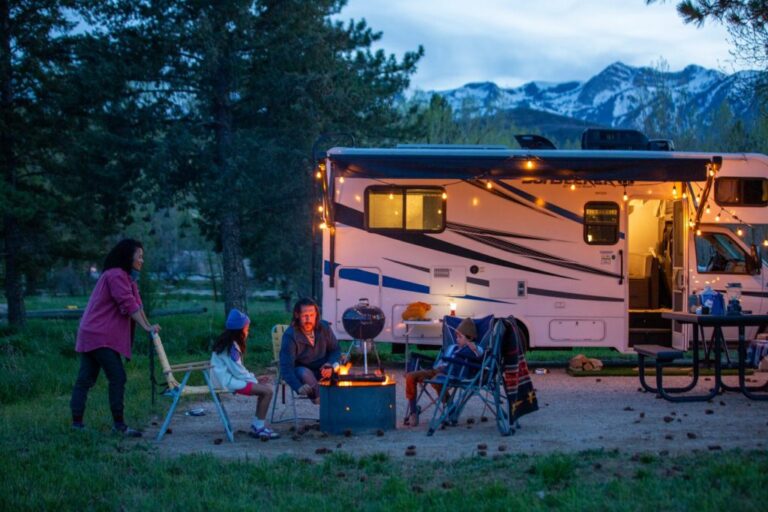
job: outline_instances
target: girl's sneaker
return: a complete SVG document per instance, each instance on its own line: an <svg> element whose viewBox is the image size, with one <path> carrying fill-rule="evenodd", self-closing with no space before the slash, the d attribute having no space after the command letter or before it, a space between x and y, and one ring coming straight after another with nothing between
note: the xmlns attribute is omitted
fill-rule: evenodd
<svg viewBox="0 0 768 512"><path fill-rule="evenodd" d="M252 437L266 440L275 439L279 438L281 436L266 426L258 429L252 425L249 434Z"/></svg>

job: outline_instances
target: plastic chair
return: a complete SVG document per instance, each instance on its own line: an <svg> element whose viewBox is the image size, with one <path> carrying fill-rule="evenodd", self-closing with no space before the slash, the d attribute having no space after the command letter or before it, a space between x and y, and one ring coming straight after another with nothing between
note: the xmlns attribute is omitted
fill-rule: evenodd
<svg viewBox="0 0 768 512"><path fill-rule="evenodd" d="M172 403L165 418L157 437L157 441L161 441L167 431L174 413L182 396L201 395L210 394L222 423L229 441L234 443L234 438L229 418L219 397L219 393L230 393L225 389L215 389L212 384L210 373L211 367L210 361L191 362L174 365L170 365L160 337L158 333L152 333L152 341L163 371L167 385L167 391L162 393L173 398ZM206 383L205 387L186 385L192 373L200 371ZM184 372L184 375L180 383L176 380L173 371Z"/></svg>
<svg viewBox="0 0 768 512"><path fill-rule="evenodd" d="M479 397L483 401L484 411L488 408L495 417L498 429L502 435L509 435L512 431L509 420L508 406L502 378L503 364L501 353L502 340L500 324L496 324L492 316L475 321L478 332L478 346L483 348L482 359L475 360L458 357L442 357L448 363L445 372L426 382L442 384L442 388L426 435L433 435L436 429L444 424L455 425L469 400L474 397ZM456 317L446 317L444 325L450 330L462 320L452 320Z"/></svg>
<svg viewBox="0 0 768 512"><path fill-rule="evenodd" d="M285 324L275 324L271 331L274 363L277 367L277 372L272 402L272 408L270 420L271 424L275 424L293 421L295 431L298 431L298 423L300 420L313 421L318 421L318 417L300 417L297 411L296 400L310 400L306 397L298 394L282 379L279 362L279 357L282 340L283 335L289 326ZM277 414L278 391L280 391L281 401L284 407L279 416ZM286 405L286 395L289 397L291 403ZM288 411L289 415L285 416Z"/></svg>

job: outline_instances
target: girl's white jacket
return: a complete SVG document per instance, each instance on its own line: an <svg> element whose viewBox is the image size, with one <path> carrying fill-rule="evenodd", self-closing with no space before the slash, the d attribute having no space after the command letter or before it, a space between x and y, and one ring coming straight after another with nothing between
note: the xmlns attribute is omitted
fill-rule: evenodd
<svg viewBox="0 0 768 512"><path fill-rule="evenodd" d="M219 388L224 388L232 392L242 389L250 382L257 384L258 381L254 374L248 371L242 364L242 355L236 343L232 343L230 348L220 353L212 352L211 361L212 369L211 374L214 387Z"/></svg>

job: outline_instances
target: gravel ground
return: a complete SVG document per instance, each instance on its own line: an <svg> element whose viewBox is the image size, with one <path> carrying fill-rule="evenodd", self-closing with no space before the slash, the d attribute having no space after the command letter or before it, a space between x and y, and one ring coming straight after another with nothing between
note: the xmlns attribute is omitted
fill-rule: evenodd
<svg viewBox="0 0 768 512"><path fill-rule="evenodd" d="M171 424L172 432L157 444L159 452L168 456L204 452L227 458L275 457L282 455L315 459L334 451L346 452L358 456L382 452L394 457L449 460L475 455L519 452L528 454L606 449L632 453L647 452L687 453L693 450L707 451L740 449L765 449L768 442L768 402L751 401L739 393L726 393L709 402L671 403L641 391L637 377L572 377L562 369L553 369L546 375L533 375L540 410L521 418L519 429L511 436L501 437L492 419L481 421L481 402L474 398L468 405L458 425L437 431L432 437L425 435L432 410L422 415L420 425L414 428L402 425L405 404L402 388L402 373L398 373L397 429L384 432L346 436L327 435L312 427L312 422L302 422L299 435L292 431L291 422L273 426L283 437L267 442L252 439L246 434L256 404L251 397L225 396L224 401L235 431L235 443L228 443L212 402L187 400L181 404ZM305 400L300 400L300 415L318 415L317 407ZM144 434L152 439L156 437L162 418L155 418ZM206 416L185 416L184 411L196 407L205 407ZM768 374L758 373L748 378L754 384L767 382ZM713 377L701 377L698 391L702 392L712 384ZM683 385L686 377L666 377L671 385ZM736 383L736 377L726 377L726 382Z"/></svg>

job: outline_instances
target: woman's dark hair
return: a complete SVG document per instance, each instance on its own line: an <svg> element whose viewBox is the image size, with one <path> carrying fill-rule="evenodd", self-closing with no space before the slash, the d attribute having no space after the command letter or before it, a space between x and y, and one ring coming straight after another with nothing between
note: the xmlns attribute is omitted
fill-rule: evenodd
<svg viewBox="0 0 768 512"><path fill-rule="evenodd" d="M123 239L114 246L108 254L105 259L103 267L104 271L114 268L122 268L126 273L130 274L133 267L133 260L136 250L140 248L143 249L143 245L139 241L132 239Z"/></svg>
<svg viewBox="0 0 768 512"><path fill-rule="evenodd" d="M301 327L300 322L300 316L302 307L311 306L315 308L316 316L316 321L315 330L318 330L320 325L320 315L319 308L317 304L313 299L309 298L302 298L295 303L293 310L293 314L291 323L294 327L299 328Z"/></svg>
<svg viewBox="0 0 768 512"><path fill-rule="evenodd" d="M232 342L235 342L238 346L242 355L244 355L246 350L246 337L243 329L237 330L224 330L215 341L212 348L212 351L219 354L229 349Z"/></svg>

